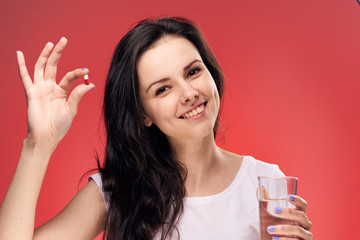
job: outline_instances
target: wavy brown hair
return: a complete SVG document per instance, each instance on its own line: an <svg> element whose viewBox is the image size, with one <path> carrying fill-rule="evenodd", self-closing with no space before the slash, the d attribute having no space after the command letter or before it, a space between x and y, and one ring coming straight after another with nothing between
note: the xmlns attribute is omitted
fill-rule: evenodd
<svg viewBox="0 0 360 240"><path fill-rule="evenodd" d="M183 211L183 199L185 195L184 183L186 176L186 169L173 155L168 141L165 135L153 123L149 128L144 125L144 112L139 95L139 84L136 69L137 60L145 51L153 46L158 40L167 35L175 35L183 37L192 42L200 54L203 61L215 81L220 97L222 96L223 86L223 75L220 67L197 27L191 21L181 18L146 19L139 23L122 38L115 50L106 82L103 111L107 137L105 160L103 167L98 163L103 183L103 189L110 197L109 206L104 237L110 240L121 239L125 240L152 239L159 233L162 240L173 236L179 236L176 225ZM214 136L218 126L217 121L214 128Z"/></svg>

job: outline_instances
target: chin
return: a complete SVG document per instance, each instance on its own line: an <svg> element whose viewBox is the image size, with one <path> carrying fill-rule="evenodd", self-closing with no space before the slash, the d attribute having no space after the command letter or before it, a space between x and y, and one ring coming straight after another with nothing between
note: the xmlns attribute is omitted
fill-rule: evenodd
<svg viewBox="0 0 360 240"><path fill-rule="evenodd" d="M212 125L205 128L199 129L193 129L191 133L189 134L189 138L194 139L198 139L205 138L210 136L213 137L213 125Z"/></svg>

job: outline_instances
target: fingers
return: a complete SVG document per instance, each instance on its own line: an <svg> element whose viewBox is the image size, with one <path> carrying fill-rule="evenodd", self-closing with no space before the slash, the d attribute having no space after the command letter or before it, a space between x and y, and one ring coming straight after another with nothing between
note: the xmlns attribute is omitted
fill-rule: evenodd
<svg viewBox="0 0 360 240"><path fill-rule="evenodd" d="M51 53L50 56L47 61L45 68L45 73L44 80L51 80L55 81L57 70L57 66L60 59L62 53L67 43L67 39L63 37L62 37L58 43L56 45L54 49Z"/></svg>
<svg viewBox="0 0 360 240"><path fill-rule="evenodd" d="M266 200L271 200L271 199L268 193L267 192L265 187L263 186L262 185L261 194L261 199Z"/></svg>
<svg viewBox="0 0 360 240"><path fill-rule="evenodd" d="M44 80L51 80L55 81L56 74L57 70L57 66L61 56L61 54L65 47L67 43L67 38L62 37L55 47L51 42L47 43L41 53L35 65L34 76L34 83ZM24 54L20 51L18 51L17 54L19 73L21 79L25 90L32 86L32 81L28 73L25 63ZM52 51L53 47L55 49Z"/></svg>
<svg viewBox="0 0 360 240"><path fill-rule="evenodd" d="M84 75L88 73L90 71L87 69L77 69L73 71L67 73L61 81L60 80L59 86L67 92L69 91L72 85L75 81L75 80Z"/></svg>
<svg viewBox="0 0 360 240"><path fill-rule="evenodd" d="M23 86L26 94L27 91L32 85L33 84L31 79L28 73L27 68L25 63L25 59L23 54L21 51L17 51L17 59L19 75L21 79Z"/></svg>
<svg viewBox="0 0 360 240"><path fill-rule="evenodd" d="M85 94L85 93L89 91L95 87L95 85L91 83L91 84L87 85L83 84L79 85L76 87L74 89L71 93L68 99L68 105L74 115L74 117L77 112L78 106L80 101ZM60 80L59 86L67 92L69 92L70 89L75 80L89 72L89 70L85 68L81 69L77 69L73 71L67 73L61 81Z"/></svg>
<svg viewBox="0 0 360 240"><path fill-rule="evenodd" d="M306 212L307 206L307 202L305 200L298 196L294 195L289 195L289 199L288 201L296 207L296 209L301 211Z"/></svg>
<svg viewBox="0 0 360 240"><path fill-rule="evenodd" d="M313 238L313 234L309 231L312 227L312 223L309 220L306 215L307 203L305 200L298 196L290 195L288 201L296 207L294 210L293 208L279 207L275 208L275 214L282 218L293 220L298 224L296 225L283 225L269 226L268 229L269 234L273 235L273 240L301 239L311 240Z"/></svg>
<svg viewBox="0 0 360 240"><path fill-rule="evenodd" d="M86 93L95 87L95 85L91 83L88 85L82 84L77 86L71 93L68 99L68 105L74 115L74 117L77 112L78 106L80 101L85 94Z"/></svg>
<svg viewBox="0 0 360 240"><path fill-rule="evenodd" d="M313 234L299 226L293 225L275 225L277 226L272 226L268 227L268 230L269 234L273 235L273 239L277 239L281 240L288 239L297 239L312 240L313 238ZM289 237L284 237L284 236L288 236Z"/></svg>
<svg viewBox="0 0 360 240"><path fill-rule="evenodd" d="M275 214L276 214L284 218L288 218L289 219L294 220L302 227L307 230L311 230L312 224L309 220L306 215L307 203L305 200L298 196L293 195L289 195L289 199L288 201L296 207L295 209L283 207L277 207L275 210Z"/></svg>
<svg viewBox="0 0 360 240"><path fill-rule="evenodd" d="M307 230L310 230L312 226L312 224L308 219L305 213L305 212L299 210L288 208L284 208L277 207L275 210L275 214L279 215L281 217L289 219L294 220L302 227Z"/></svg>
<svg viewBox="0 0 360 240"><path fill-rule="evenodd" d="M45 46L40 55L35 65L34 72L34 83L44 80L44 70L49 57L54 46L51 42L48 42Z"/></svg>

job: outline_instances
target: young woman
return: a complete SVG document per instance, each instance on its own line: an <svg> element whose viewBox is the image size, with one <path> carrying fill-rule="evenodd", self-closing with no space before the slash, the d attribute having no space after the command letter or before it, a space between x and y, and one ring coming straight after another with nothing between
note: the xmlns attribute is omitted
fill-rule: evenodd
<svg viewBox="0 0 360 240"><path fill-rule="evenodd" d="M55 47L50 42L46 45L36 64L33 81L28 75L23 54L17 53L20 76L25 90L27 102L28 134L24 141L19 163L12 182L0 209L0 239L92 239L105 229L107 239L259 239L259 219L256 192L256 179L258 175L273 176L284 176L277 166L264 163L247 156L239 156L217 147L214 140L217 130L223 85L223 73L198 29L189 21L177 17L143 21L125 35L116 48L107 78L104 101L104 116L107 133L106 156L104 165L99 167L99 173L92 175L91 180L58 215L34 231L34 224L36 203L48 162L54 149L69 129L81 97L95 85L80 84L68 95L70 87L77 78L87 73L87 69L70 71L57 85L55 78L58 63L67 40L63 37ZM298 226L284 225L273 226L268 229L275 239L312 239L311 224L306 215L306 202L298 196L291 201L297 209L283 208L279 215L296 221Z"/></svg>

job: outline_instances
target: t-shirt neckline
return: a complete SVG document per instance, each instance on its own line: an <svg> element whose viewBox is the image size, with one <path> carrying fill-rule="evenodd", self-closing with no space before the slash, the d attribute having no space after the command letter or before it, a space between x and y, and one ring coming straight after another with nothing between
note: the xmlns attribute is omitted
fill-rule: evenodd
<svg viewBox="0 0 360 240"><path fill-rule="evenodd" d="M187 204L193 204L211 202L221 199L231 193L232 189L236 187L241 180L240 180L244 174L243 173L246 169L249 156L243 156L243 160L238 172L237 173L235 177L229 186L222 191L216 194L207 196L186 197L184 197L184 203Z"/></svg>

